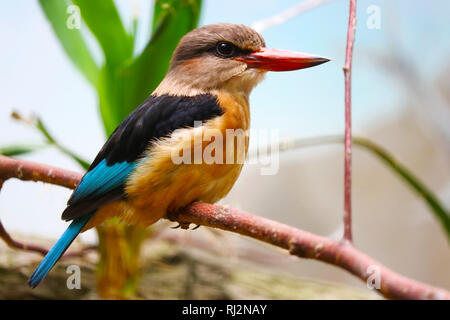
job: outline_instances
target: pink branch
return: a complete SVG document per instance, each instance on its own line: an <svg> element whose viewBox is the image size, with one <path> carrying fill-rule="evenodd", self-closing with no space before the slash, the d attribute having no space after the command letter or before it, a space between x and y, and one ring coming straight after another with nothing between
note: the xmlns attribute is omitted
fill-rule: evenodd
<svg viewBox="0 0 450 320"><path fill-rule="evenodd" d="M379 292L388 298L403 299L450 299L450 292L421 283L407 278L390 270L353 247L301 230L264 218L252 215L238 209L203 203L195 203L178 213L172 215L168 218L183 225L191 223L217 228L247 236L288 250L290 254L300 257L318 260L343 268L364 281L368 280L375 268L381 277Z"/></svg>
<svg viewBox="0 0 450 320"><path fill-rule="evenodd" d="M364 281L368 281L374 271L380 275L380 287L376 289L386 297L400 299L450 299L450 292L443 289L431 286L405 277L390 270L358 250L352 246L341 243L261 217L255 216L237 209L202 203L195 203L166 218L179 222L181 226L187 227L191 223L220 229L244 235L279 247L288 250L290 254L300 257L314 259L334 265L346 270ZM0 180L6 180L10 178L16 178L24 180L42 181L70 188L74 188L81 178L81 174L41 164L23 160L18 160L0 156Z"/></svg>
<svg viewBox="0 0 450 320"><path fill-rule="evenodd" d="M36 164L32 162L16 160L8 157L0 156L0 191L4 181L10 178L17 178L23 180L40 181L59 185L70 188L75 188L82 176L81 174L72 172L57 168L40 164ZM49 251L46 248L32 244L24 243L14 239L11 236L4 227L0 220L0 238L11 248L34 252L44 255ZM85 251L96 248L92 246L88 246L78 251L71 251L64 254L64 257L76 257L84 255Z"/></svg>
<svg viewBox="0 0 450 320"><path fill-rule="evenodd" d="M18 249L35 252L42 254L40 255L44 255L47 253L47 249L46 249L42 247L31 244L25 244L18 241L12 238L6 230L0 220L0 238L2 238L7 245L12 248Z"/></svg>
<svg viewBox="0 0 450 320"><path fill-rule="evenodd" d="M4 227L0 220L0 237L10 248L39 253L39 254L43 255L47 254L48 251L49 250L41 246L26 243L13 239ZM63 258L74 257L80 257L84 255L88 250L92 250L98 247L90 245L85 247L80 250L76 251L71 251L64 253Z"/></svg>
<svg viewBox="0 0 450 320"><path fill-rule="evenodd" d="M348 242L352 242L352 229L351 182L352 144L351 121L351 79L352 61L356 27L356 0L350 0L349 18L347 40L345 65L343 69L345 80L345 152L344 175L344 241Z"/></svg>
<svg viewBox="0 0 450 320"><path fill-rule="evenodd" d="M332 1L333 0L307 0L287 9L282 12L270 17L256 22L252 24L252 28L253 28L258 32L262 32L269 28L277 25L282 24L295 17L299 15L317 7L325 3Z"/></svg>

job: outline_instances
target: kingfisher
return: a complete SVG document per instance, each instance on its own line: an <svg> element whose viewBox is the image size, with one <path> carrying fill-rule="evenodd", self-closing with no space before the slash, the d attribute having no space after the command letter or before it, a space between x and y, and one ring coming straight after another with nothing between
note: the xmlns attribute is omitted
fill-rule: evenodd
<svg viewBox="0 0 450 320"><path fill-rule="evenodd" d="M62 215L62 219L71 222L67 229L43 259L28 281L29 285L34 288L40 283L67 249L79 233L96 226L111 217L118 217L127 223L148 226L163 218L167 213L174 212L196 201L214 203L226 196L239 176L243 165L243 161L201 161L192 161L192 154L188 153L190 148L204 151L221 136L226 137L227 130L240 130L247 133L250 126L249 94L264 77L267 71L288 71L311 67L327 62L327 58L309 54L267 48L263 37L250 27L239 24L221 23L204 26L193 30L182 37L172 56L168 72L155 91L117 127L107 140L72 194ZM235 146L231 148L226 144L211 153L216 160L227 157L230 152L240 153ZM248 139L244 139L244 145L241 152L245 158L248 148ZM181 157L186 161L176 161ZM236 160L236 154L230 158Z"/></svg>

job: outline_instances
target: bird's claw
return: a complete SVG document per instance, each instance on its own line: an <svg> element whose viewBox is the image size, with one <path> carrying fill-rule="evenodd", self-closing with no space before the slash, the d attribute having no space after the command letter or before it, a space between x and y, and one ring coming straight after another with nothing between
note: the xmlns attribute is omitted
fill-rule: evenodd
<svg viewBox="0 0 450 320"><path fill-rule="evenodd" d="M180 228L186 230L195 230L199 228L200 226L201 225L196 225L191 229L189 228L191 223L189 222L181 222L177 221L178 219L177 211L168 211L166 215L169 220L175 222L179 223L178 224L178 225L170 228L175 229L176 229Z"/></svg>
<svg viewBox="0 0 450 320"><path fill-rule="evenodd" d="M187 223L178 223L178 225L170 228L175 229L176 229L180 228L186 230L195 230L199 228L200 226L201 225L197 225L191 229L189 228L191 223L185 222Z"/></svg>
<svg viewBox="0 0 450 320"><path fill-rule="evenodd" d="M174 227L171 228L174 229L180 228L184 230L188 230L190 225L190 223L188 222L178 222L178 225Z"/></svg>

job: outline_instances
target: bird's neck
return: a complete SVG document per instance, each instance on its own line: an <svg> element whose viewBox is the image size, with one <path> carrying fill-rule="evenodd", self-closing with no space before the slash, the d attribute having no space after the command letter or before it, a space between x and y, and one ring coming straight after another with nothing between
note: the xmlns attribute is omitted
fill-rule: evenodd
<svg viewBox="0 0 450 320"><path fill-rule="evenodd" d="M157 96L162 95L185 96L194 96L208 93L207 90L204 90L198 87L192 82L190 82L186 79L178 77L169 71L165 77L158 86L152 94Z"/></svg>
<svg viewBox="0 0 450 320"><path fill-rule="evenodd" d="M167 94L165 95L184 96L194 96L204 94L211 94L217 96L222 93L233 96L240 100L244 101L248 104L250 92L253 87L249 87L236 85L232 82L227 82L221 86L209 86L204 85L204 80L201 82L197 80L185 77L180 77L169 71L162 81L152 94L157 96Z"/></svg>
<svg viewBox="0 0 450 320"><path fill-rule="evenodd" d="M189 82L182 78L172 76L169 72L157 88L152 94L158 96L162 95L185 96L194 97L198 95L207 94L217 97L218 102L225 114L220 118L223 119L224 129L239 129L248 130L250 126L250 119L249 98L250 90L244 90L238 86L230 84L224 85L219 88L201 89L195 86L195 83Z"/></svg>

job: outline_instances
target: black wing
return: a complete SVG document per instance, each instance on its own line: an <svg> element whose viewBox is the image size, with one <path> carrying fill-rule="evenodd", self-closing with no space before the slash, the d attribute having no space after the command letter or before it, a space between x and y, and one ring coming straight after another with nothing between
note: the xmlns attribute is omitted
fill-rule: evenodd
<svg viewBox="0 0 450 320"><path fill-rule="evenodd" d="M106 204L124 198L124 185L128 176L133 170L137 162L143 155L150 142L169 135L176 129L194 126L194 121L206 121L223 114L223 111L214 95L204 94L191 97L163 95L159 96L151 96L125 119L113 132L100 151L69 200L68 205L62 215L62 220L71 220L93 211Z"/></svg>

